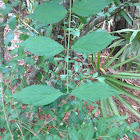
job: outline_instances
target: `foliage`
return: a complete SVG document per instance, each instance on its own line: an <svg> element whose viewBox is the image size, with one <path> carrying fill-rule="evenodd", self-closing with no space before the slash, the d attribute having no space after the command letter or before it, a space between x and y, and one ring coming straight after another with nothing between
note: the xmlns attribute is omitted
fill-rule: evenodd
<svg viewBox="0 0 140 140"><path fill-rule="evenodd" d="M24 21L17 14L16 16L12 15L8 21L8 24L11 30L6 36L4 40L4 44L7 50L13 45L11 42L14 37L14 31L16 27L20 34L21 43L15 44L20 46L10 51L9 52L12 59L10 61L6 60L2 67L0 64L0 70L3 74L3 78L5 82L1 83L2 99L4 102L0 105L3 110L0 110L0 128L4 128L6 130L2 139L47 139L54 139L86 140L102 138L104 140L122 138L125 134L134 140L135 135L140 135L136 130L139 126L137 122L130 125L129 126L125 120L129 117L127 113L126 116L121 116L112 97L113 96L119 100L124 105L140 119L140 114L119 94L123 94L140 103L140 99L127 91L124 87L140 91L140 87L135 86L122 81L122 79L140 79L140 73L128 72L128 71L133 63L137 64L140 57L138 45L134 45L139 41L139 30L125 30L117 31L114 33L131 32L130 34L121 35L125 39L121 39L95 27L89 31L91 32L81 37L80 34L84 28L88 23L90 16L94 17L101 15L101 17L111 17L103 9L114 5L118 6L120 2L119 0L110 1L100 0L97 2L82 0L75 0L73 6L70 0L70 7L68 12L58 1L53 0L51 1L47 1L39 5L31 5L30 13ZM101 53L113 42L111 48L113 48L103 65L101 63ZM11 12L13 6L17 6L18 2L14 1L11 5L5 0L5 8L1 12L3 16ZM26 72L28 71L28 67L33 68L33 75L36 75L33 79L33 85L28 85L30 77L26 77ZM115 48L120 44L124 46L111 59L111 56ZM130 64L125 72L118 72L117 69L127 64ZM131 24L131 21L125 11L121 11L120 14L124 16L128 23ZM70 55L73 53L82 54L83 59L82 63L78 61L78 55L76 56ZM88 113L87 109L90 104L95 109ZM102 117L96 114L99 110L99 106L102 114ZM90 61L92 68L85 68ZM13 96L12 87L16 87L15 92L16 92ZM24 64L18 63L22 60L24 60ZM121 60L117 61L117 60L120 55ZM5 23L0 26L6 26ZM95 102L97 101L101 102L98 104ZM132 5L128 1L128 5ZM57 33L57 29L61 32ZM129 54L125 55L127 51ZM129 56L133 53L132 57ZM91 74L91 70L94 72ZM23 106L27 104L25 108Z"/></svg>

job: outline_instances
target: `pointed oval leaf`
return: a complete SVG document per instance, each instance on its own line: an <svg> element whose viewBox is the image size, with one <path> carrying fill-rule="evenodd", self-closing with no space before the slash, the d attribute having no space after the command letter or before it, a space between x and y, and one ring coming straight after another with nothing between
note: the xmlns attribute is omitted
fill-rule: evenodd
<svg viewBox="0 0 140 140"><path fill-rule="evenodd" d="M72 49L73 50L79 53L87 54L91 54L99 52L105 48L114 40L118 38L119 37L112 36L103 30L104 31L93 32L86 35L80 38L74 45Z"/></svg>
<svg viewBox="0 0 140 140"><path fill-rule="evenodd" d="M82 100L89 101L96 101L101 99L105 99L111 96L113 96L117 94L122 94L121 92L116 90L107 84L102 82L94 82L92 83L87 83L82 85L78 87L74 90L73 91L71 94L76 97Z"/></svg>
<svg viewBox="0 0 140 140"><path fill-rule="evenodd" d="M98 2L95 0L76 0L74 3L73 8L73 12L81 16L87 17L98 13L99 12L105 8L103 7L105 7L110 3L112 2L109 0L98 0Z"/></svg>
<svg viewBox="0 0 140 140"><path fill-rule="evenodd" d="M11 17L8 22L9 26L12 31L16 28L17 22L17 20L15 16L11 16Z"/></svg>
<svg viewBox="0 0 140 140"><path fill-rule="evenodd" d="M66 16L67 10L61 5L55 2L50 2L48 3L44 3L40 5L35 9L33 13L28 16L27 17L27 18L31 18L44 24L49 24L56 23L60 21Z"/></svg>
<svg viewBox="0 0 140 140"><path fill-rule="evenodd" d="M14 39L14 33L13 32L9 32L6 36L4 40L4 44L7 46L8 46L10 42Z"/></svg>
<svg viewBox="0 0 140 140"><path fill-rule="evenodd" d="M28 38L24 41L18 44L20 45L26 48L24 49L39 56L45 56L49 57L50 56L54 56L64 50L63 46L61 45L57 42L47 37L36 36L34 37L30 37Z"/></svg>
<svg viewBox="0 0 140 140"><path fill-rule="evenodd" d="M42 85L33 85L28 87L27 87L22 90L14 95L12 96L16 99L26 104L37 106L41 106L49 104L54 101L62 95L64 94L62 93L56 89L50 86Z"/></svg>

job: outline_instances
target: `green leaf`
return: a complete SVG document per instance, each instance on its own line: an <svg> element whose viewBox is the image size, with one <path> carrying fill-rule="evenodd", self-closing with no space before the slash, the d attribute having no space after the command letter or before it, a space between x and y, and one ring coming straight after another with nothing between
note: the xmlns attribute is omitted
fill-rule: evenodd
<svg viewBox="0 0 140 140"><path fill-rule="evenodd" d="M108 77L117 78L130 79L140 79L140 74L133 73L131 76L131 72L129 76L126 72L126 75L125 73L123 74L122 72L122 75L119 71L118 74L109 74L107 75ZM138 77L138 75L139 75L139 76Z"/></svg>
<svg viewBox="0 0 140 140"><path fill-rule="evenodd" d="M53 2L57 2L58 3L62 2L62 0L52 0Z"/></svg>
<svg viewBox="0 0 140 140"><path fill-rule="evenodd" d="M132 21L128 15L125 11L120 11L120 14L123 16L130 26L132 26ZM132 17L131 16L131 18L132 18Z"/></svg>
<svg viewBox="0 0 140 140"><path fill-rule="evenodd" d="M134 133L135 135L140 136L140 133L135 130Z"/></svg>
<svg viewBox="0 0 140 140"><path fill-rule="evenodd" d="M84 130L83 128L82 131L83 140L92 140L94 133L94 129L92 124L89 124L88 127L87 126Z"/></svg>
<svg viewBox="0 0 140 140"><path fill-rule="evenodd" d="M25 60L26 63L33 66L35 64L34 59L30 57L26 57Z"/></svg>
<svg viewBox="0 0 140 140"><path fill-rule="evenodd" d="M0 9L0 13L2 13L2 15L5 15L11 12L13 6L17 6L18 4L17 0L16 2L15 0L12 4L6 4L6 5L5 9Z"/></svg>
<svg viewBox="0 0 140 140"><path fill-rule="evenodd" d="M74 45L72 49L73 50L79 53L87 54L91 54L99 52L108 46L113 40L118 38L119 37L112 36L104 31L103 29L102 31L94 32L88 34L80 38Z"/></svg>
<svg viewBox="0 0 140 140"><path fill-rule="evenodd" d="M117 58L118 56L122 54L122 52L128 47L127 43L125 46L121 48L117 54L111 59L109 61L107 64L103 65L105 67L103 68L108 68Z"/></svg>
<svg viewBox="0 0 140 140"><path fill-rule="evenodd" d="M24 41L20 43L19 44L19 45L24 46L26 50L39 56L48 56L46 57L54 56L64 50L63 46L59 44L59 43L47 37L36 36L34 37L30 37L28 38Z"/></svg>
<svg viewBox="0 0 140 140"><path fill-rule="evenodd" d="M107 127L106 125L105 118L103 117L101 118L100 119L98 123L97 128L97 129L99 136L103 136L105 131L106 131Z"/></svg>
<svg viewBox="0 0 140 140"><path fill-rule="evenodd" d="M135 56L123 61L112 66L111 69L116 69L121 66L129 62L130 62L135 59L140 58L140 54L139 54Z"/></svg>
<svg viewBox="0 0 140 140"><path fill-rule="evenodd" d="M24 74L25 72L25 70L23 66L19 65L18 67L18 71L20 74Z"/></svg>
<svg viewBox="0 0 140 140"><path fill-rule="evenodd" d="M25 41L29 36L25 34L20 34L19 39Z"/></svg>
<svg viewBox="0 0 140 140"><path fill-rule="evenodd" d="M103 117L107 118L108 117L107 112L109 111L106 111L110 109L108 108L107 107L107 101L106 100L108 99L101 99L100 102L100 106L101 112Z"/></svg>
<svg viewBox="0 0 140 140"><path fill-rule="evenodd" d="M46 37L50 37L52 32L52 28L53 28L51 24L47 29L46 33Z"/></svg>
<svg viewBox="0 0 140 140"><path fill-rule="evenodd" d="M72 9L74 13L78 14L78 15L87 17L92 15L96 14L102 10L110 3L112 2L109 0L98 0L98 2L95 0L75 0L73 7L73 9Z"/></svg>
<svg viewBox="0 0 140 140"><path fill-rule="evenodd" d="M72 112L70 117L69 118L69 122L72 123L76 123L74 124L78 123L78 118L75 112Z"/></svg>
<svg viewBox="0 0 140 140"><path fill-rule="evenodd" d="M108 80L115 83L116 84L120 86L126 87L132 89L140 91L140 87L129 84L125 82L122 82L122 81L111 78L105 78Z"/></svg>
<svg viewBox="0 0 140 140"><path fill-rule="evenodd" d="M53 140L60 140L60 139L58 135L54 135Z"/></svg>
<svg viewBox="0 0 140 140"><path fill-rule="evenodd" d="M7 4L9 0L4 0L4 3Z"/></svg>
<svg viewBox="0 0 140 140"><path fill-rule="evenodd" d="M4 38L4 43L7 47L10 41L11 42L14 38L14 33L13 32L9 32L6 36L5 40Z"/></svg>
<svg viewBox="0 0 140 140"><path fill-rule="evenodd" d="M15 16L11 16L11 17L8 22L10 29L13 30L16 28L17 22L16 17Z"/></svg>
<svg viewBox="0 0 140 140"><path fill-rule="evenodd" d="M139 123L137 122L133 122L135 123L130 124L130 128L133 129L137 129L139 125Z"/></svg>
<svg viewBox="0 0 140 140"><path fill-rule="evenodd" d="M130 28L126 29L123 29L111 32L112 33L118 33L129 32L133 32L137 30L129 29ZM140 31L140 30L138 30L136 31Z"/></svg>
<svg viewBox="0 0 140 140"><path fill-rule="evenodd" d="M6 23L1 23L0 21L0 26L6 26L8 24Z"/></svg>
<svg viewBox="0 0 140 140"><path fill-rule="evenodd" d="M114 96L127 108L135 115L140 119L140 115L138 111L133 108L132 105L129 104L125 99L118 95Z"/></svg>
<svg viewBox="0 0 140 140"><path fill-rule="evenodd" d="M70 129L72 128L68 128L69 140L80 140L80 136L76 130L75 129L75 128Z"/></svg>
<svg viewBox="0 0 140 140"><path fill-rule="evenodd" d="M133 20L131 16L123 10L124 11L120 11L120 15L122 15L131 27L132 25L132 20ZM115 0L115 2L114 2L116 6L119 6L122 2L119 0Z"/></svg>
<svg viewBox="0 0 140 140"><path fill-rule="evenodd" d="M33 13L28 16L27 17L27 18L31 18L44 24L49 24L56 23L60 21L65 17L67 12L65 8L61 5L55 2L51 2L47 3L44 3L40 5L35 9Z"/></svg>
<svg viewBox="0 0 140 140"><path fill-rule="evenodd" d="M111 129L107 132L106 136L111 136L109 137L115 136L120 132L120 128L119 127L115 127Z"/></svg>
<svg viewBox="0 0 140 140"><path fill-rule="evenodd" d="M53 140L53 137L51 135L47 135L47 136L46 140Z"/></svg>
<svg viewBox="0 0 140 140"><path fill-rule="evenodd" d="M9 13L10 11L11 13L12 8L13 7L9 4L8 3L4 9L0 9L0 13L2 13L2 15L5 15Z"/></svg>
<svg viewBox="0 0 140 140"><path fill-rule="evenodd" d="M18 100L22 102L23 103L36 106L41 106L49 104L54 101L59 97L64 94L61 93L61 92L54 88L50 86L40 85L34 85L27 87L22 90L18 93L16 93L13 97Z"/></svg>
<svg viewBox="0 0 140 140"><path fill-rule="evenodd" d="M135 134L130 132L129 130L126 134L130 139L134 140Z"/></svg>
<svg viewBox="0 0 140 140"><path fill-rule="evenodd" d="M134 39L134 37L135 39L137 35L140 31L139 30L135 30L132 34L130 38L130 42L131 44Z"/></svg>
<svg viewBox="0 0 140 140"><path fill-rule="evenodd" d="M130 98L140 103L140 99L136 96L129 92L118 86L113 82L106 79L105 82L109 85L113 87L115 89L121 92Z"/></svg>
<svg viewBox="0 0 140 140"><path fill-rule="evenodd" d="M1 65L0 68L0 72L5 73L9 73L10 71L11 70L3 65Z"/></svg>
<svg viewBox="0 0 140 140"><path fill-rule="evenodd" d="M122 93L116 90L110 86L105 83L101 82L95 82L91 83L87 83L82 85L78 87L74 90L73 90L71 94L76 97L82 99L80 100L91 101L96 101L100 99L105 99L111 96L118 94L122 94Z"/></svg>

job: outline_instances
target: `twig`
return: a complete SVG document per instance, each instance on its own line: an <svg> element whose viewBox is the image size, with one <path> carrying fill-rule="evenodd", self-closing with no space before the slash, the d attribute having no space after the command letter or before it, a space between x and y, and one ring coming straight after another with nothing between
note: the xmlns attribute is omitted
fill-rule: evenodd
<svg viewBox="0 0 140 140"><path fill-rule="evenodd" d="M19 125L17 124L18 127L19 127L23 140L24 140L24 135L23 135L22 126L21 126L20 119L15 105L13 99L12 100L19 122ZM20 126L19 125L20 125ZM21 127L21 128L20 127Z"/></svg>
<svg viewBox="0 0 140 140"><path fill-rule="evenodd" d="M23 20L19 19L22 23L31 29L38 34L39 34L39 32L35 30L35 29L25 22Z"/></svg>
<svg viewBox="0 0 140 140"><path fill-rule="evenodd" d="M14 140L13 137L12 133L9 126L8 120L6 114L4 103L4 97L3 99L4 92L2 84L2 81L3 77L2 72L0 76L1 82L0 80L1 84L1 95L2 99L3 109L4 114L7 125L8 128L11 136L11 140Z"/></svg>
<svg viewBox="0 0 140 140"><path fill-rule="evenodd" d="M70 42L70 34L71 24L71 20L72 6L72 1L70 0L70 5L69 18L69 28L68 37L68 41L67 54L67 93L69 93L69 88L68 83L69 85L68 81L69 83L68 79L69 81L69 56Z"/></svg>

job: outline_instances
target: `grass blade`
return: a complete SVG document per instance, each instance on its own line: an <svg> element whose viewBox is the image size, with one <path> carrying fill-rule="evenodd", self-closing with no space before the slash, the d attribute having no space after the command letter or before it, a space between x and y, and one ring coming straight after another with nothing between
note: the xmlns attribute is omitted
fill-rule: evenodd
<svg viewBox="0 0 140 140"><path fill-rule="evenodd" d="M125 106L135 115L140 119L140 115L128 102L123 98L119 95L114 96Z"/></svg>
<svg viewBox="0 0 140 140"><path fill-rule="evenodd" d="M100 51L98 54L97 66L97 70L101 69L100 68Z"/></svg>
<svg viewBox="0 0 140 140"><path fill-rule="evenodd" d="M111 69L116 69L121 66L129 62L130 62L135 59L139 57L140 57L140 53L139 55L137 55L124 61L117 64L111 67Z"/></svg>
<svg viewBox="0 0 140 140"><path fill-rule="evenodd" d="M108 99L109 103L115 115L120 116L121 116L119 111L118 108L117 108L115 103L112 97L111 97L109 98Z"/></svg>
<svg viewBox="0 0 140 140"><path fill-rule="evenodd" d="M100 106L101 112L103 117L107 118L107 114L106 110L105 99L101 99L100 102Z"/></svg>
<svg viewBox="0 0 140 140"><path fill-rule="evenodd" d="M124 79L140 79L140 77L136 76L123 75L117 74L110 74L106 76L103 77L106 77L117 78Z"/></svg>
<svg viewBox="0 0 140 140"><path fill-rule="evenodd" d="M127 91L120 87L114 84L114 83L107 80L105 80L105 82L117 90L121 92L123 93L121 94L123 94L138 102L140 103L140 99Z"/></svg>
<svg viewBox="0 0 140 140"><path fill-rule="evenodd" d="M113 57L104 67L104 68L108 68L117 58L123 51L127 48L128 44L126 45Z"/></svg>
<svg viewBox="0 0 140 140"><path fill-rule="evenodd" d="M121 81L111 78L105 78L108 79L110 81L111 81L118 85L132 89L140 91L140 87L135 86Z"/></svg>

